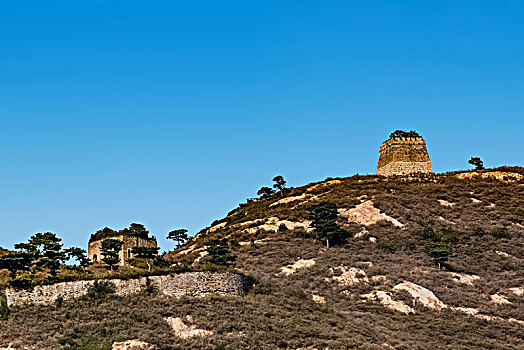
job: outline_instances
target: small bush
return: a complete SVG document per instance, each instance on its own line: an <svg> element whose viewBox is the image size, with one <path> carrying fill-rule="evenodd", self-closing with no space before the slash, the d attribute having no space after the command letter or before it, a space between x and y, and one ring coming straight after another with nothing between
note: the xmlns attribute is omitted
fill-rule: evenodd
<svg viewBox="0 0 524 350"><path fill-rule="evenodd" d="M162 268L169 267L170 265L170 263L165 259L163 254L161 255L159 255L154 258L153 263L156 266Z"/></svg>
<svg viewBox="0 0 524 350"><path fill-rule="evenodd" d="M279 233L280 232L283 232L288 231L288 227L283 223L281 223L278 228Z"/></svg>
<svg viewBox="0 0 524 350"><path fill-rule="evenodd" d="M252 288L252 292L256 295L268 295L272 293L273 292L273 288L267 283L259 282L258 283L254 283L254 287Z"/></svg>
<svg viewBox="0 0 524 350"><path fill-rule="evenodd" d="M13 279L10 282L12 288L19 290L31 290L33 287L33 283L31 277L31 275L29 271L18 271Z"/></svg>
<svg viewBox="0 0 524 350"><path fill-rule="evenodd" d="M147 295L156 295L158 292L158 288L153 284L149 278L148 276L146 279L146 281L142 288L143 293Z"/></svg>
<svg viewBox="0 0 524 350"><path fill-rule="evenodd" d="M6 296L2 294L1 296L0 294L0 320L7 320L8 318L10 313L10 309L9 309Z"/></svg>
<svg viewBox="0 0 524 350"><path fill-rule="evenodd" d="M439 266L447 261L452 252L452 248L450 244L440 241L436 241L428 240L425 245L424 249L427 255L433 258L435 264Z"/></svg>
<svg viewBox="0 0 524 350"><path fill-rule="evenodd" d="M499 239L509 239L513 236L503 227L494 227L490 232L490 233L494 238Z"/></svg>
<svg viewBox="0 0 524 350"><path fill-rule="evenodd" d="M9 270L5 269L1 269L3 270L0 270L0 289L4 289L8 287L9 286L10 278L10 274Z"/></svg>
<svg viewBox="0 0 524 350"><path fill-rule="evenodd" d="M392 254L396 252L396 246L393 242L389 241L379 241L377 244L377 248L387 253L391 253Z"/></svg>
<svg viewBox="0 0 524 350"><path fill-rule="evenodd" d="M102 281L94 281L93 284L88 287L87 292L85 296L86 299L95 301L96 304L114 295L116 288L113 282L101 280Z"/></svg>
<svg viewBox="0 0 524 350"><path fill-rule="evenodd" d="M478 228L475 228L473 232L473 236L479 237L483 237L485 234L484 230L480 227L476 227Z"/></svg>
<svg viewBox="0 0 524 350"><path fill-rule="evenodd" d="M61 308L63 304L64 300L65 299L61 296L60 296L56 298L54 303L56 308Z"/></svg>

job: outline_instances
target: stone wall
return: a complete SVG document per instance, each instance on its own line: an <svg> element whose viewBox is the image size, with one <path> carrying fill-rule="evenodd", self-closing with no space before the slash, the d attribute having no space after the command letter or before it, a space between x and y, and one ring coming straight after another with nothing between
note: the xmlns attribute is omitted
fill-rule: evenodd
<svg viewBox="0 0 524 350"><path fill-rule="evenodd" d="M229 273L195 272L189 272L180 274L161 276L153 276L149 277L152 283L158 288L159 292L168 296L176 297L187 296L204 296L211 293L223 295L235 295L242 291L247 291L251 285L251 279L247 276L241 274ZM80 297L86 294L88 288L94 281L84 281L65 282L44 286L38 286L30 291L18 291L11 288L4 290L4 293L10 306L26 303L32 303L45 304L54 302L58 297L62 297L66 300ZM115 284L116 290L116 294L121 296L136 293L141 291L146 282L146 277L138 279L124 280L114 279L110 281Z"/></svg>
<svg viewBox="0 0 524 350"><path fill-rule="evenodd" d="M381 145L377 170L377 175L389 176L394 175L403 175L415 173L433 173L432 168L424 139L421 137L411 137L393 138L386 141Z"/></svg>

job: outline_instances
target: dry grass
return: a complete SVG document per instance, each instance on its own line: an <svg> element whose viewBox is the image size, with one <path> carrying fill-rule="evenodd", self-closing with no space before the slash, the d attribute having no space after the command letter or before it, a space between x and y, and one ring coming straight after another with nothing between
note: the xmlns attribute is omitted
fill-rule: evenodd
<svg viewBox="0 0 524 350"><path fill-rule="evenodd" d="M231 242L254 242L248 245L232 245L237 258L236 268L256 279L255 287L243 297L210 297L202 299L175 299L162 296L148 297L142 295L112 299L96 306L84 301L66 303L61 307L27 306L12 310L9 321L0 321L0 346L17 341L43 349L69 348L76 349L108 349L112 341L137 338L165 349L274 349L278 348L385 349L387 344L396 349L522 349L524 330L522 325L504 321L487 321L449 310L435 312L415 304L416 314L406 315L388 310L378 303L363 302L360 296L375 289L389 290L398 283L409 281L431 290L443 302L451 306L474 307L483 313L500 317L524 320L524 295L511 294L507 289L524 285L524 196L524 184L490 179L460 180L453 176L437 175L412 180L357 176L307 192L319 197L303 206L296 202L270 207L277 197L242 205L221 221L229 224L206 237L203 233L189 244L197 248L205 246L207 239L228 236ZM291 221L305 220L308 216L307 207L317 201L330 201L342 208L354 208L363 199L371 199L381 211L405 224L403 229L382 222L366 227L370 235L378 239L375 245L366 239L349 239L344 244L328 249L299 231L248 233L230 227L237 223L274 216ZM423 223L432 221L436 231L451 230L457 239L451 256L444 270L438 269L424 251L424 241L419 233ZM192 315L195 327L213 331L213 336L185 339L176 338L164 318ZM370 282L344 286L332 280L337 266L354 267L364 270ZM286 277L278 274L282 267L299 259L315 259L315 264ZM478 275L479 279L468 285L455 282L449 271ZM492 303L489 296L498 292L507 296L512 304L500 305ZM170 255L171 260L191 262L200 252L194 252L182 256ZM339 223L353 234L363 229L360 225L347 223L341 218ZM309 186L287 190L287 196L300 196ZM410 305L412 300L406 293L398 292L393 297ZM323 296L327 304L317 304L312 299L312 294ZM440 205L439 198L456 204L452 207ZM497 251L507 253L510 257L501 256ZM371 279L385 274L385 279Z"/></svg>

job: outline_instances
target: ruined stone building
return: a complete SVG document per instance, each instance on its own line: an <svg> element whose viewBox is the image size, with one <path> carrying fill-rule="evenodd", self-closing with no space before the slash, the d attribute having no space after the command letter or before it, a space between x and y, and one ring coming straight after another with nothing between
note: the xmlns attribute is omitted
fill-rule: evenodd
<svg viewBox="0 0 524 350"><path fill-rule="evenodd" d="M391 134L389 139L383 142L380 149L377 171L377 175L387 176L398 175L404 175L416 173L432 173L432 167L424 139L420 135L413 131L407 132L398 130Z"/></svg>
<svg viewBox="0 0 524 350"><path fill-rule="evenodd" d="M116 231L107 227L91 235L88 246L88 257L93 264L101 261L102 256L100 252L102 241L109 238L123 241L122 248L119 253L120 261L119 265L123 266L128 264L129 259L133 258L132 248L137 247L149 247L158 248L155 236L149 236L149 233L142 224L131 224L130 227L119 231Z"/></svg>

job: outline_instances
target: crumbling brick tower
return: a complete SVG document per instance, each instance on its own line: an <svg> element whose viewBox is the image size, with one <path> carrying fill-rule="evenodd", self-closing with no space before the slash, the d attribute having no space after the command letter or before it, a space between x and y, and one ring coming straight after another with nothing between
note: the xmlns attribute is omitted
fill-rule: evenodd
<svg viewBox="0 0 524 350"><path fill-rule="evenodd" d="M389 139L383 142L380 149L377 171L377 175L389 176L396 175L404 175L416 173L432 173L432 167L424 139L417 133L413 131L407 132L398 130L391 134Z"/></svg>
<svg viewBox="0 0 524 350"><path fill-rule="evenodd" d="M134 257L132 250L136 247L158 248L156 238L153 236L149 236L149 230L148 232L142 224L131 224L131 226L120 231L116 231L107 227L91 235L88 246L88 257L92 263L96 263L100 262L102 258L101 249L102 241L109 238L119 240L123 242L122 248L119 252L119 256L120 260L119 265L124 266L128 265L128 261Z"/></svg>

